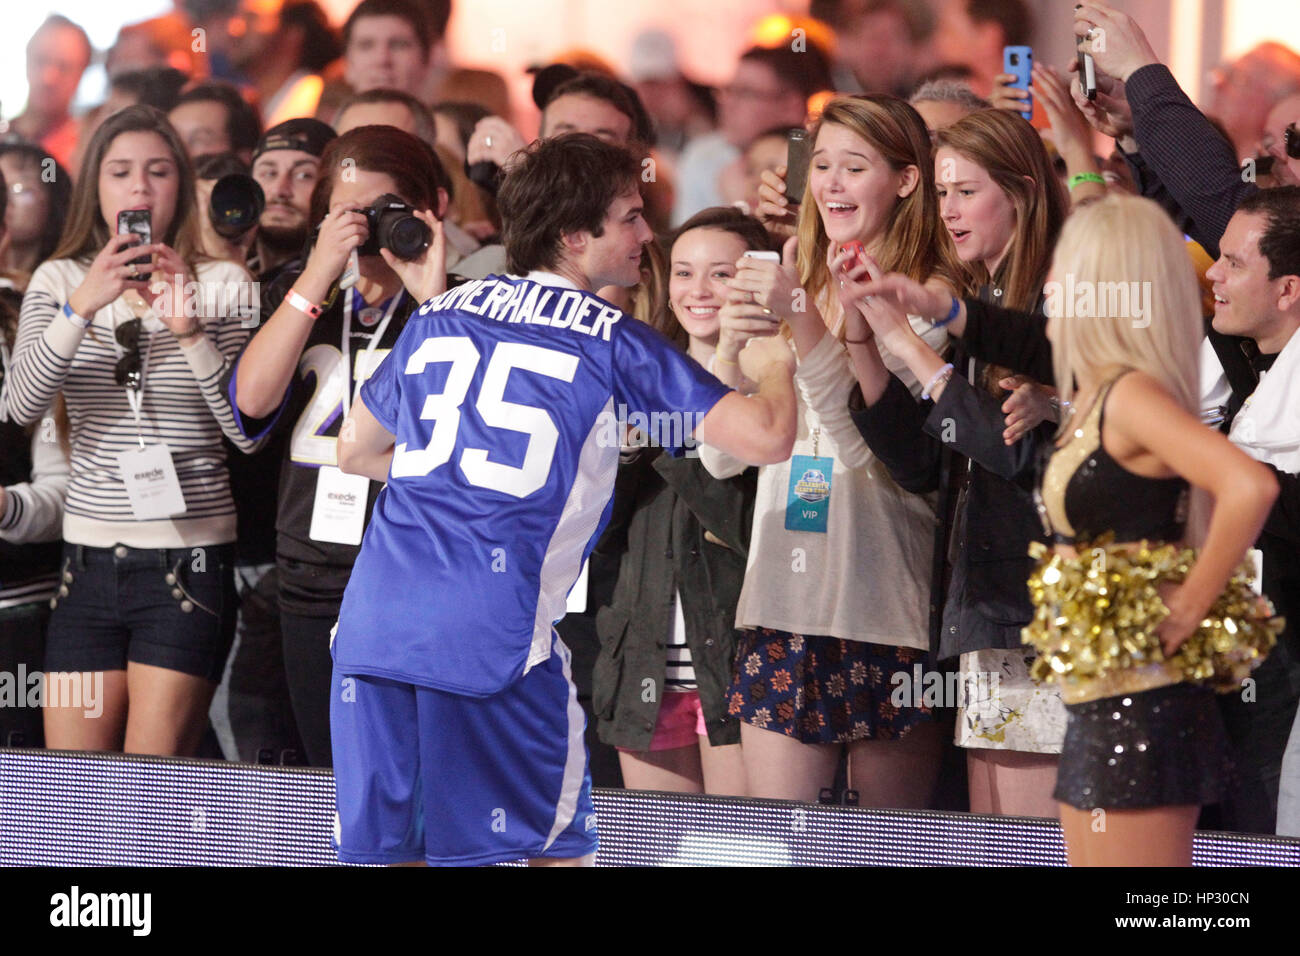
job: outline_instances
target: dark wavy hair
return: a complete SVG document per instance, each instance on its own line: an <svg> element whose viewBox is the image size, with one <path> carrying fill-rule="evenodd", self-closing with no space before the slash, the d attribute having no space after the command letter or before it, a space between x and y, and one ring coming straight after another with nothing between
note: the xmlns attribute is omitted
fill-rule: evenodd
<svg viewBox="0 0 1300 956"><path fill-rule="evenodd" d="M606 216L612 203L631 189L639 189L641 164L633 154L586 133L572 133L539 141L526 151L507 175L496 198L503 222L503 238L510 272L521 275L537 269L553 268L560 260L563 235L586 231L596 238L603 235Z"/></svg>

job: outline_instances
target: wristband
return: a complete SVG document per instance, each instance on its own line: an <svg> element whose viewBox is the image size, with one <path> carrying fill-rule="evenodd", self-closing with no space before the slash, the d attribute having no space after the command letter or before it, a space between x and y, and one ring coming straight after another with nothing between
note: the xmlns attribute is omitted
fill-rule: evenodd
<svg viewBox="0 0 1300 956"><path fill-rule="evenodd" d="M932 321L932 326L936 328L943 328L952 322L957 318L960 311L961 300L954 295L952 305L946 317L937 321Z"/></svg>
<svg viewBox="0 0 1300 956"><path fill-rule="evenodd" d="M82 329L88 328L91 324L91 320L84 318L73 311L69 303L65 303L62 309L62 313L75 325Z"/></svg>
<svg viewBox="0 0 1300 956"><path fill-rule="evenodd" d="M1107 181L1100 174L1092 172L1083 172L1071 176L1068 181L1068 188L1072 191L1078 186L1084 183L1096 183L1105 186Z"/></svg>
<svg viewBox="0 0 1300 956"><path fill-rule="evenodd" d="M940 384L945 383L951 376L954 370L954 366L950 363L944 363L946 364L935 374L922 392L921 398L928 401L931 397L931 391Z"/></svg>
<svg viewBox="0 0 1300 956"><path fill-rule="evenodd" d="M290 306L314 319L318 318L322 312L322 307L313 303L294 289L291 288L284 299Z"/></svg>

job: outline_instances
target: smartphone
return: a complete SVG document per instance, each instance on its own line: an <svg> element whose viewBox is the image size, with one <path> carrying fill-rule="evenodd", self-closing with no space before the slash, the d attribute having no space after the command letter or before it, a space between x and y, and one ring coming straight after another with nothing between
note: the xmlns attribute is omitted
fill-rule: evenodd
<svg viewBox="0 0 1300 956"><path fill-rule="evenodd" d="M120 211L117 218L117 231L118 235L127 234L138 236L140 245L147 245L151 243L151 212L147 209L133 209ZM128 261L129 265L149 265L152 259L148 254Z"/></svg>
<svg viewBox="0 0 1300 956"><path fill-rule="evenodd" d="M1078 36L1076 40L1078 63L1078 71L1081 87L1087 99L1095 100L1097 92L1096 69L1093 57L1083 49L1088 41L1085 36Z"/></svg>
<svg viewBox="0 0 1300 956"><path fill-rule="evenodd" d="M743 257L775 262L780 264L780 254L772 251L748 250L743 253Z"/></svg>
<svg viewBox="0 0 1300 956"><path fill-rule="evenodd" d="M1004 50L1004 61L1003 72L1016 76L1015 81L1010 84L1011 88L1029 91L1031 84L1033 57L1031 46L1006 46ZM1027 121L1033 118L1032 93L1027 104L1028 109L1019 113Z"/></svg>
<svg viewBox="0 0 1300 956"><path fill-rule="evenodd" d="M793 205L800 205L805 190L812 149L812 140L807 131L803 129L792 129L787 134L787 153L786 198Z"/></svg>

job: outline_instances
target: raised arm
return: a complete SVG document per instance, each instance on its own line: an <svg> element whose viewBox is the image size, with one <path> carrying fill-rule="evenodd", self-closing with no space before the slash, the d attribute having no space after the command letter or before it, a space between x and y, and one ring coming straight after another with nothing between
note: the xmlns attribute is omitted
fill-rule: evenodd
<svg viewBox="0 0 1300 956"><path fill-rule="evenodd" d="M792 377L794 360L786 343L777 335L751 343L741 354L742 373L758 384L758 391L750 397L731 392L716 403L696 428L695 437L701 442L736 458L754 465L774 464L787 460L792 452L796 431L796 402Z"/></svg>

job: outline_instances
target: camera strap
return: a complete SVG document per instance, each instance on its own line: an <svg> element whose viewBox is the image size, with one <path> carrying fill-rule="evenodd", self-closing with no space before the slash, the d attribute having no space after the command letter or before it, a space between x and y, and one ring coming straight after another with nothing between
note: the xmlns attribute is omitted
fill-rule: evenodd
<svg viewBox="0 0 1300 956"><path fill-rule="evenodd" d="M343 419L347 418L351 405L359 395L361 385L370 370L371 357L383 336L399 304L406 294L402 287L392 297L383 317L376 327L366 349L362 354L361 369L356 376L355 386L352 380L352 367L350 342L354 301L361 296L354 288L344 291L344 316L341 348L343 372L346 384L343 390Z"/></svg>

